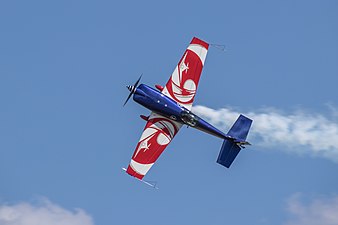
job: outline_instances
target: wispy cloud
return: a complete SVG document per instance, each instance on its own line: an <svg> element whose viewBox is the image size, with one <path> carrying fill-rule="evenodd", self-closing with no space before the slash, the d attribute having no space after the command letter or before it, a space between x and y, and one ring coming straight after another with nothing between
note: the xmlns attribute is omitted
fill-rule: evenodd
<svg viewBox="0 0 338 225"><path fill-rule="evenodd" d="M256 112L240 112L254 120L248 139L256 145L264 147L279 146L278 149L299 154L308 154L312 156L319 156L338 162L338 125L334 119L330 119L320 114L313 114L302 111L297 111L290 114L281 113L274 109L262 109ZM239 115L239 112L230 108L212 109L201 105L193 107L193 111L202 117L225 130L227 130Z"/></svg>
<svg viewBox="0 0 338 225"><path fill-rule="evenodd" d="M3 225L94 225L92 218L85 212L81 209L76 209L72 211L67 210L51 202L46 199L42 199L38 205L33 205L29 203L24 202L12 205L6 204L0 205L0 224Z"/></svg>
<svg viewBox="0 0 338 225"><path fill-rule="evenodd" d="M288 205L287 209L290 214L291 212L291 218L283 225L338 225L338 197L324 198L324 197L313 199L310 203L306 204L301 201L301 194L294 194L288 201Z"/></svg>

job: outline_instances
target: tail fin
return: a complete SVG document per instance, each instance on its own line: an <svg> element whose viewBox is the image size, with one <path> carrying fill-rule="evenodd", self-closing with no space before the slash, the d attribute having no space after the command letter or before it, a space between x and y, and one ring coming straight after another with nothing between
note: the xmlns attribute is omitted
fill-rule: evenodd
<svg viewBox="0 0 338 225"><path fill-rule="evenodd" d="M227 134L230 138L225 139L222 146L218 157L217 162L218 163L228 168L229 168L232 163L242 148L244 148L244 145L251 145L246 140L248 133L252 123L252 120L242 115L240 115Z"/></svg>

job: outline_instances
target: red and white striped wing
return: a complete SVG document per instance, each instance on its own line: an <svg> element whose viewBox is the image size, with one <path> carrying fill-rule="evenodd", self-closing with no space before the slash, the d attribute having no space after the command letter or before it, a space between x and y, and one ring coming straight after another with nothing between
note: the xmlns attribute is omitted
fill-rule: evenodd
<svg viewBox="0 0 338 225"><path fill-rule="evenodd" d="M198 85L201 73L203 68L209 45L209 44L195 37L194 37L185 52L175 69L169 80L163 90L162 93L171 98L188 109L191 110L192 106Z"/></svg>
<svg viewBox="0 0 338 225"><path fill-rule="evenodd" d="M127 173L139 179L143 178L171 141L181 127L182 125L159 115L154 113L152 113L149 118L133 155L130 163L127 169Z"/></svg>

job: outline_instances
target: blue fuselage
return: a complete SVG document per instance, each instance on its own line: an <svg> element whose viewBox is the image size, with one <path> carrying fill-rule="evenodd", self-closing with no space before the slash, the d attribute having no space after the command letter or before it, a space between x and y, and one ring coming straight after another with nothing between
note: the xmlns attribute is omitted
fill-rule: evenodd
<svg viewBox="0 0 338 225"><path fill-rule="evenodd" d="M191 127L195 128L223 139L229 137L213 126L190 111L184 107L180 105L175 101L156 90L144 84L140 84L136 89L133 96L134 101L135 101L150 110L165 117L180 123L185 124Z"/></svg>

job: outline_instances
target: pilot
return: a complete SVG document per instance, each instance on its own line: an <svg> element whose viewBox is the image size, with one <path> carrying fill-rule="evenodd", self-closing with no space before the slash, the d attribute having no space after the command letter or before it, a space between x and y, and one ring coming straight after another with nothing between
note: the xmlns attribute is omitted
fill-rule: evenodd
<svg viewBox="0 0 338 225"><path fill-rule="evenodd" d="M181 114L181 118L183 122L190 126L195 126L197 122L197 117L196 119L195 115L192 114L188 111L183 111Z"/></svg>

